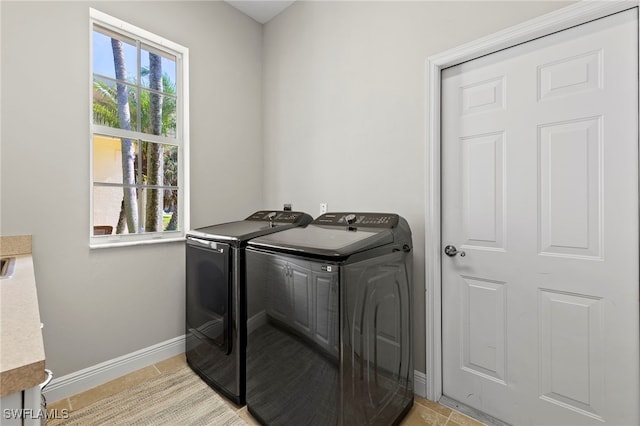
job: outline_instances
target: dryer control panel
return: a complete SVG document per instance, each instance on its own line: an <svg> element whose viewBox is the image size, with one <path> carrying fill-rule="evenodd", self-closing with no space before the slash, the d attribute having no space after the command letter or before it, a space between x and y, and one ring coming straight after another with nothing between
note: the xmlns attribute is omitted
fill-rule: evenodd
<svg viewBox="0 0 640 426"><path fill-rule="evenodd" d="M313 221L312 224L321 225L355 227L388 228L393 228L397 226L399 221L399 217L397 214L381 213L343 213L326 213L320 216Z"/></svg>
<svg viewBox="0 0 640 426"><path fill-rule="evenodd" d="M259 221L271 222L290 223L299 223L308 217L310 217L306 214L301 212L285 211L266 210L260 211L254 213L244 220Z"/></svg>

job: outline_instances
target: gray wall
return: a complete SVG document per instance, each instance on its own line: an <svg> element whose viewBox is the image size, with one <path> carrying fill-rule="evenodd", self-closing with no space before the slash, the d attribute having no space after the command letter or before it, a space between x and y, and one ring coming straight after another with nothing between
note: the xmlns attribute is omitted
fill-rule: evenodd
<svg viewBox="0 0 640 426"><path fill-rule="evenodd" d="M158 34L190 48L191 172L191 227L235 219L259 208L274 208L290 201L295 209L318 215L319 202L328 202L330 210L364 210L397 212L408 219L414 232L414 247L416 368L424 372L424 260L426 99L425 60L428 56L566 5L558 2L298 2L263 27L222 2L185 1L177 2L1 2L2 69L1 235L32 234L47 363L58 377L184 334L184 251L181 243L97 250L88 250L89 132L89 44L88 5Z"/></svg>
<svg viewBox="0 0 640 426"><path fill-rule="evenodd" d="M307 2L295 3L264 27L264 144L265 162L264 191L266 203L271 205L292 202L296 208L318 215L320 202L328 202L329 211L372 211L397 212L408 220L413 231L414 251L414 306L415 368L425 372L425 186L427 105L425 59L432 55L561 7L567 4L558 2Z"/></svg>
<svg viewBox="0 0 640 426"><path fill-rule="evenodd" d="M2 69L1 210L1 235L32 234L35 267L47 363L58 377L184 334L184 249L181 243L94 250L88 249L89 207L89 6L160 35L190 48L191 176L191 226L196 227L238 218L262 207L261 82L262 26L223 2L1 2Z"/></svg>

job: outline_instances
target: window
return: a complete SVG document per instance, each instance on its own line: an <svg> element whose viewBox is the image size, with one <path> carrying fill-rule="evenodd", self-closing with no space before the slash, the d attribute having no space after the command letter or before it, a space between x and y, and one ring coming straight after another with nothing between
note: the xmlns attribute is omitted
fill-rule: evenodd
<svg viewBox="0 0 640 426"><path fill-rule="evenodd" d="M95 10L91 8L91 116L90 120L91 168L91 212L90 247L97 247L133 244L182 239L188 219L187 205L188 107L188 49Z"/></svg>

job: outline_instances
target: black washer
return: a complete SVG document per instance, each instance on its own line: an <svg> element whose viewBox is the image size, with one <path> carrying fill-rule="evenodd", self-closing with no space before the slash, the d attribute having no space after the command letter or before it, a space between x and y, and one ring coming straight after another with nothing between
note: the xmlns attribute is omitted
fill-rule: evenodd
<svg viewBox="0 0 640 426"><path fill-rule="evenodd" d="M406 220L396 214L372 213L326 213L304 228L296 228L250 240L247 249L247 406L252 415L263 425L397 425L413 405L413 355L411 318L412 282L412 245L411 232Z"/></svg>

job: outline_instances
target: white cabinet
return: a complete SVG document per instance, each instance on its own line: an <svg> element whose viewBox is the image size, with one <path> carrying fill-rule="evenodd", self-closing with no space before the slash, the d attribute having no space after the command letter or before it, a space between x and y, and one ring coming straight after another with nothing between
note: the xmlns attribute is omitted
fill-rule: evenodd
<svg viewBox="0 0 640 426"><path fill-rule="evenodd" d="M337 355L338 351L339 326L338 321L339 308L338 301L338 274L336 266L307 261L273 256L270 267L268 285L268 299L267 314L298 334L307 338L329 353Z"/></svg>
<svg viewBox="0 0 640 426"><path fill-rule="evenodd" d="M313 273L303 265L298 265L294 263L288 263L289 280L291 281L292 301L292 320L294 328L303 334L308 337L312 337L314 328L313 319Z"/></svg>
<svg viewBox="0 0 640 426"><path fill-rule="evenodd" d="M44 418L47 414L42 407L41 402L41 388L37 386L32 388L5 396L0 399L0 410L1 414L0 423L3 426L40 426Z"/></svg>
<svg viewBox="0 0 640 426"><path fill-rule="evenodd" d="M2 418L0 422L3 426L21 426L22 424L21 418L22 414L22 392L17 392L12 394L5 396L0 399L0 407L2 415Z"/></svg>

